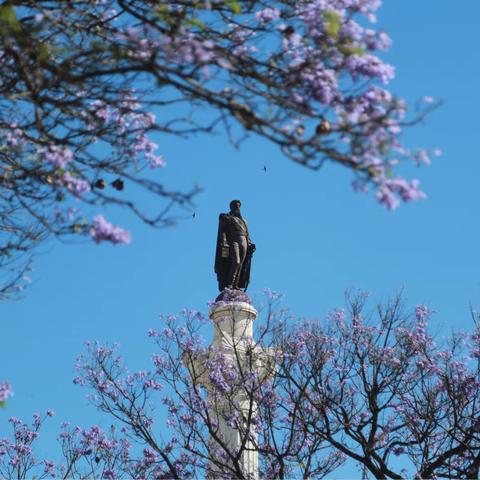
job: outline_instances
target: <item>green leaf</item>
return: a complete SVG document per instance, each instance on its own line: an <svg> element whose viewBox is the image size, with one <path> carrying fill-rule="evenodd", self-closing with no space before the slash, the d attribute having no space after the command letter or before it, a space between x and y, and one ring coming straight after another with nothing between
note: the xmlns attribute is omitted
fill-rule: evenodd
<svg viewBox="0 0 480 480"><path fill-rule="evenodd" d="M169 11L169 7L166 5L159 5L157 8L157 12L160 14L167 14Z"/></svg>
<svg viewBox="0 0 480 480"><path fill-rule="evenodd" d="M0 22L6 25L12 32L17 33L21 30L21 24L17 18L15 10L9 6L2 5L0 8Z"/></svg>
<svg viewBox="0 0 480 480"><path fill-rule="evenodd" d="M341 16L337 12L332 10L324 11L325 26L325 30L327 34L331 37L335 39L337 38L341 28Z"/></svg>
<svg viewBox="0 0 480 480"><path fill-rule="evenodd" d="M41 43L38 48L38 59L41 61L45 61L49 59L49 58L52 54L52 50L53 50L51 45L47 43Z"/></svg>
<svg viewBox="0 0 480 480"><path fill-rule="evenodd" d="M199 27L202 31L203 30L205 29L205 25L203 21L197 18L191 18L193 19L189 19L188 22L190 25Z"/></svg>
<svg viewBox="0 0 480 480"><path fill-rule="evenodd" d="M225 2L226 4L234 14L239 14L242 12L242 8L240 3L236 0L228 0Z"/></svg>
<svg viewBox="0 0 480 480"><path fill-rule="evenodd" d="M390 144L387 142L381 142L379 145L379 150L382 155L384 155L388 153L390 149Z"/></svg>
<svg viewBox="0 0 480 480"><path fill-rule="evenodd" d="M6 402L4 401L0 401L0 408L4 408L6 406Z"/></svg>
<svg viewBox="0 0 480 480"><path fill-rule="evenodd" d="M274 59L273 57L268 60L268 64L275 68L278 68L279 65L278 64L275 58Z"/></svg>
<svg viewBox="0 0 480 480"><path fill-rule="evenodd" d="M168 24L171 24L173 20L171 14L169 7L165 5L160 5L156 10L157 15L160 20Z"/></svg>
<svg viewBox="0 0 480 480"><path fill-rule="evenodd" d="M352 55L357 55L361 56L365 54L365 50L364 49L360 47L356 47L351 45L347 45L343 44L344 45L339 45L338 48L343 54L347 56Z"/></svg>

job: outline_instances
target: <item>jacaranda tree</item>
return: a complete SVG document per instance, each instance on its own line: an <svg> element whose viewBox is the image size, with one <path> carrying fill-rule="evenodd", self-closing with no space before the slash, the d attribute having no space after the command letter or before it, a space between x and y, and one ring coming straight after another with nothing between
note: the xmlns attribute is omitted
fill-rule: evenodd
<svg viewBox="0 0 480 480"><path fill-rule="evenodd" d="M174 135L180 137L222 129L236 145L248 134L255 134L277 145L287 157L308 168L319 169L327 160L352 170L355 190L373 189L380 203L392 210L402 201L424 198L417 179L408 180L397 174L397 167L409 159L418 164L428 164L431 151L407 149L399 140L403 128L423 118L437 103L427 96L411 118L406 118L407 105L387 89L395 69L376 55L390 47L388 34L374 29L375 16L380 0L291 0L267 1L235 0L89 0L67 1L35 0L3 0L0 8L0 233L0 267L14 276L5 278L0 296L11 295L25 275L18 262L49 236L89 236L96 242L129 243L131 234L105 220L100 207L110 204L126 207L148 224L158 228L172 224L181 212L178 207L189 208L199 188L183 191L163 185L161 173L148 171L165 167L166 160L152 136ZM135 185L164 200L157 212L135 201Z"/></svg>
<svg viewBox="0 0 480 480"><path fill-rule="evenodd" d="M250 353L228 357L206 345L201 335L208 321L200 312L188 311L160 318L160 326L147 332L155 344L151 370L129 372L115 348L92 342L87 344L87 353L78 357L76 383L89 389L91 402L112 420L112 427L106 431L95 425L84 429L64 424L59 436L59 451L47 460L37 458L33 451L42 423L52 412L35 416L30 425L12 417L13 437L0 440L0 475L4 478L176 478L247 478L239 459L251 447L260 454L260 477L265 479L318 478L330 476L341 466L356 465L364 478L478 478L480 465L480 336L478 328L479 315L473 312L474 333L458 333L437 343L427 330L428 308L420 304L408 313L398 297L370 312L364 295L347 296L346 307L332 311L325 319L312 321L295 318L278 304L278 296L270 292L256 327L256 344L251 345ZM219 434L219 418L240 432L243 446L233 452ZM274 361L268 376L252 366L266 351ZM209 405L203 384L206 376L210 384ZM202 368L192 368L198 358L205 360ZM240 394L248 407L236 405ZM226 402L231 408L214 409Z"/></svg>

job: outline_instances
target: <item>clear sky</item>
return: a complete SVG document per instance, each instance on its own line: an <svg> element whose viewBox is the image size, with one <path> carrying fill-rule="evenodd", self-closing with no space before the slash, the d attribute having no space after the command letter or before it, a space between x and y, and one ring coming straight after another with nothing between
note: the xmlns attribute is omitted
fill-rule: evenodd
<svg viewBox="0 0 480 480"><path fill-rule="evenodd" d="M196 215L167 230L151 230L130 216L120 212L107 212L107 217L132 231L132 246L49 243L36 258L33 284L22 301L0 303L0 380L9 379L16 393L0 413L0 437L8 430L6 419L12 415L27 419L32 413L50 408L56 411L41 447L51 452L59 423L65 419L87 427L93 423L108 424L108 420L86 404L85 391L72 384L75 356L83 350L83 340L118 341L132 368L146 367L154 350L145 335L149 327L158 327L158 314L178 312L183 306L207 310L207 301L218 295L213 266L218 216L233 198L242 199L242 212L249 222L252 238L256 245L250 292L261 292L266 286L286 294L285 304L297 315L323 317L328 310L342 305L345 288L358 288L371 292L374 299L383 300L403 288L408 305L425 303L437 312L433 319L433 331L445 336L453 329L470 329L469 303L480 305L479 243L480 169L479 161L480 59L478 54L480 3L476 0L392 0L379 10L379 25L391 34L394 45L385 58L397 67L397 77L391 89L411 102L426 95L445 99L445 105L405 135L405 142L412 147L442 148L444 155L427 168L413 169L407 175L420 178L428 200L402 206L395 212L386 212L371 196L352 192L350 172L330 164L318 172L307 171L285 159L277 149L254 137L235 150L222 135L185 140L157 137L169 167L158 173L169 187L187 188L198 182L206 190L197 198Z"/></svg>

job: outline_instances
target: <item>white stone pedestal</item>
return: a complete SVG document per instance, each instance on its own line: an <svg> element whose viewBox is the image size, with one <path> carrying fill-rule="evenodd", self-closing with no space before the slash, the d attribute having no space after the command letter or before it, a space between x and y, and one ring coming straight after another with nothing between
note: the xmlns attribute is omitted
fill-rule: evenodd
<svg viewBox="0 0 480 480"><path fill-rule="evenodd" d="M248 342L253 343L253 323L257 316L257 312L253 306L245 302L226 302L213 307L209 315L214 324L214 337L211 345L226 352L237 349L245 350Z"/></svg>

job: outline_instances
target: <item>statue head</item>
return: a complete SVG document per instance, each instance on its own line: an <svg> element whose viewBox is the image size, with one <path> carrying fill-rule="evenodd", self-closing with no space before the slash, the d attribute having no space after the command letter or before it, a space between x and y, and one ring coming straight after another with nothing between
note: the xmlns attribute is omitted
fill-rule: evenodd
<svg viewBox="0 0 480 480"><path fill-rule="evenodd" d="M232 200L230 203L230 209L231 213L238 215L240 215L240 210L241 204L240 200Z"/></svg>

